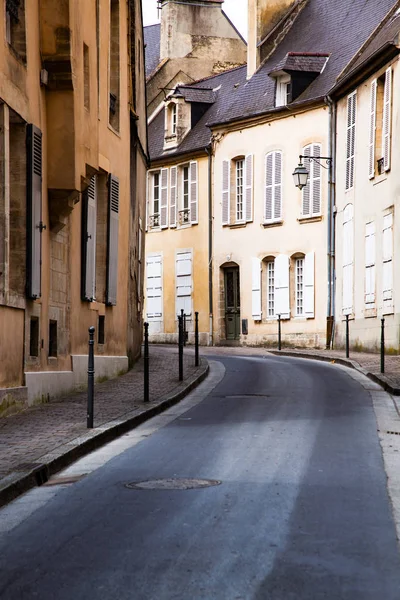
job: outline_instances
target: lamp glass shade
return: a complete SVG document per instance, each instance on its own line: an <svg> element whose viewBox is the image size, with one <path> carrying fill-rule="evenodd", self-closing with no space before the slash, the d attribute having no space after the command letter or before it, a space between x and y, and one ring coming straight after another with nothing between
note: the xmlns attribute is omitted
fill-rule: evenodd
<svg viewBox="0 0 400 600"><path fill-rule="evenodd" d="M309 173L307 169L304 165L300 163L296 168L293 173L293 177L295 186L299 188L301 190L306 186L308 181Z"/></svg>

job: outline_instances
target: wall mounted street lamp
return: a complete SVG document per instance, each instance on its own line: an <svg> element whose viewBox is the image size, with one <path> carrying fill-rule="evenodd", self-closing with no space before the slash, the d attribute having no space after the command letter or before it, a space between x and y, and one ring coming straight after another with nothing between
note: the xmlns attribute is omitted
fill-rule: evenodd
<svg viewBox="0 0 400 600"><path fill-rule="evenodd" d="M306 167L303 163L303 159L307 159L311 162L312 161L316 162L322 167L327 169L331 166L332 162L331 157L325 157L317 156L319 157L300 155L299 158L299 165L295 169L293 173L293 177L295 186L301 190L307 185L308 180L309 176L309 172ZM321 160L326 161L326 167L320 162Z"/></svg>

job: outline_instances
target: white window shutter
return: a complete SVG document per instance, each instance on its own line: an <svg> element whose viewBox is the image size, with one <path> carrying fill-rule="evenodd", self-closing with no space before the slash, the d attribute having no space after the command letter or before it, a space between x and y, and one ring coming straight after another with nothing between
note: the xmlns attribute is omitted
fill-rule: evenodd
<svg viewBox="0 0 400 600"><path fill-rule="evenodd" d="M170 186L170 227L172 228L176 227L177 200L177 167L175 166L170 168L170 179L171 177Z"/></svg>
<svg viewBox="0 0 400 600"><path fill-rule="evenodd" d="M146 233L148 231L149 219L149 209L150 189L150 175L148 171L147 174L147 185L146 190L147 194L146 195L146 206L145 225L145 229Z"/></svg>
<svg viewBox="0 0 400 600"><path fill-rule="evenodd" d="M355 151L356 123L356 92L347 97L347 129L346 152L346 191L352 188L354 184Z"/></svg>
<svg viewBox="0 0 400 600"><path fill-rule="evenodd" d="M274 207L274 212L273 216L274 220L278 220L282 218L282 152L274 152L274 199L273 203Z"/></svg>
<svg viewBox="0 0 400 600"><path fill-rule="evenodd" d="M230 161L224 160L222 163L222 225L228 225L230 221Z"/></svg>
<svg viewBox="0 0 400 600"><path fill-rule="evenodd" d="M383 122L383 147L384 169L387 172L390 168L391 149L390 144L391 120L391 106L392 84L392 70L390 66L386 71L384 91L384 99Z"/></svg>
<svg viewBox="0 0 400 600"><path fill-rule="evenodd" d="M371 304L375 302L375 222L366 224L365 245L365 304Z"/></svg>
<svg viewBox="0 0 400 600"><path fill-rule="evenodd" d="M182 308L187 316L191 316L192 312L192 251L185 252L179 252L176 256L176 314L180 316Z"/></svg>
<svg viewBox="0 0 400 600"><path fill-rule="evenodd" d="M290 318L290 309L289 286L289 257L286 255L280 254L275 259L275 314L280 316L284 319Z"/></svg>
<svg viewBox="0 0 400 600"><path fill-rule="evenodd" d="M377 87L377 80L375 79L371 82L370 99L370 120L369 127L370 125L369 138L369 162L368 166L369 176L370 179L375 176L375 146L376 124L376 109Z"/></svg>
<svg viewBox="0 0 400 600"><path fill-rule="evenodd" d="M191 224L198 224L198 166L196 161L192 161L194 162L190 162L189 170L190 182L190 216Z"/></svg>
<svg viewBox="0 0 400 600"><path fill-rule="evenodd" d="M389 213L383 217L383 258L382 281L383 303L386 310L393 307L392 298L393 300L393 214Z"/></svg>
<svg viewBox="0 0 400 600"><path fill-rule="evenodd" d="M157 321L162 320L163 312L163 298L162 293L163 289L162 280L162 255L154 255L148 257L146 261L146 315L148 321Z"/></svg>
<svg viewBox="0 0 400 600"><path fill-rule="evenodd" d="M304 270L304 311L306 318L314 318L314 299L315 295L314 288L314 278L315 268L314 264L315 260L313 251L305 255Z"/></svg>
<svg viewBox="0 0 400 600"><path fill-rule="evenodd" d="M302 194L302 216L306 217L311 215L311 210L311 164L313 163L306 158L304 162L305 167L308 169L309 173L307 184L303 189ZM311 156L311 147L310 145L303 148L303 156L307 157Z"/></svg>
<svg viewBox="0 0 400 600"><path fill-rule="evenodd" d="M160 211L161 215L160 220L161 229L164 229L168 227L168 168L163 168L165 169L161 169L161 200Z"/></svg>
<svg viewBox="0 0 400 600"><path fill-rule="evenodd" d="M245 202L246 222L251 222L253 219L253 155L250 154L245 157Z"/></svg>
<svg viewBox="0 0 400 600"><path fill-rule="evenodd" d="M268 153L265 158L265 201L264 218L265 222L272 221L273 217L273 153Z"/></svg>
<svg viewBox="0 0 400 600"><path fill-rule="evenodd" d="M321 164L312 160L311 164L312 170L311 169L312 177L312 190L311 194L312 206L312 215L319 215L321 212ZM321 146L318 144L314 144L312 147L312 156L317 157L321 157Z"/></svg>
<svg viewBox="0 0 400 600"><path fill-rule="evenodd" d="M260 321L262 318L261 293L261 261L258 257L253 257L252 260L252 317L254 321Z"/></svg>
<svg viewBox="0 0 400 600"><path fill-rule="evenodd" d="M342 259L343 263L342 300L342 311L344 315L353 313L353 270L354 242L353 219L353 205L349 203L344 210L343 227L343 255Z"/></svg>

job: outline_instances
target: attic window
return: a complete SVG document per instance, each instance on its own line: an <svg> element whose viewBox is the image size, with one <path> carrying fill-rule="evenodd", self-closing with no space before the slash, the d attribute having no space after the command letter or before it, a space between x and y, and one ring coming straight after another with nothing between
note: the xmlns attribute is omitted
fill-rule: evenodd
<svg viewBox="0 0 400 600"><path fill-rule="evenodd" d="M170 108L170 115L171 131L171 135L176 135L177 129L177 104L173 103Z"/></svg>
<svg viewBox="0 0 400 600"><path fill-rule="evenodd" d="M276 101L275 106L278 107L285 106L291 102L291 79L290 75L285 74L277 78L276 89Z"/></svg>

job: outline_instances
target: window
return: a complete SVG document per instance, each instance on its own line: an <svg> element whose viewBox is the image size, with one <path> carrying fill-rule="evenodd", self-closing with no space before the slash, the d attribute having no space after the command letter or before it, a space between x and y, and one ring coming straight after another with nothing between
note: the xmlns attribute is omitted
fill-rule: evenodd
<svg viewBox="0 0 400 600"><path fill-rule="evenodd" d="M370 179L374 178L377 167L378 175L390 169L390 163L391 145L390 141L391 133L391 107L392 85L392 69L388 68L382 76L376 79L371 82L370 97L370 120L369 143L369 162L368 166Z"/></svg>
<svg viewBox="0 0 400 600"><path fill-rule="evenodd" d="M383 250L382 254L383 258L382 281L383 307L383 313L386 314L393 312L393 213L389 213L383 217Z"/></svg>
<svg viewBox="0 0 400 600"><path fill-rule="evenodd" d="M282 220L282 152L278 151L273 151L275 152L268 153L265 158L265 195L264 222L267 223L276 222Z"/></svg>
<svg viewBox="0 0 400 600"><path fill-rule="evenodd" d="M190 208L189 201L190 174L189 165L185 165L180 168L181 180L181 189L180 200L181 208L179 212L179 225L190 224Z"/></svg>
<svg viewBox="0 0 400 600"><path fill-rule="evenodd" d="M26 42L25 19L25 0L6 0L6 39L8 43L21 60L25 63L26 61Z"/></svg>
<svg viewBox="0 0 400 600"><path fill-rule="evenodd" d="M244 160L240 159L236 161L235 170L236 168L236 179L235 177L236 185L236 222L243 222L243 178Z"/></svg>
<svg viewBox="0 0 400 600"><path fill-rule="evenodd" d="M286 106L287 104L291 102L291 80L290 75L284 75L277 78L276 89L276 104L275 102L276 107Z"/></svg>
<svg viewBox="0 0 400 600"><path fill-rule="evenodd" d="M275 266L274 261L268 261L267 264L267 314L268 318L274 318L275 316Z"/></svg>
<svg viewBox="0 0 400 600"><path fill-rule="evenodd" d="M343 267L343 272L342 283L343 287L342 292L342 309L343 315L351 314L353 311L353 272L354 250L354 239L353 216L353 205L350 204L345 207L343 217L342 261Z"/></svg>
<svg viewBox="0 0 400 600"><path fill-rule="evenodd" d="M109 124L117 131L119 131L119 118L120 106L119 102L120 90L120 30L119 0L111 0L110 15L110 53L109 88Z"/></svg>
<svg viewBox="0 0 400 600"><path fill-rule="evenodd" d="M153 254L146 257L146 314L147 320L150 324L150 331L153 333L161 331L163 318L163 301L162 258L162 254Z"/></svg>
<svg viewBox="0 0 400 600"><path fill-rule="evenodd" d="M192 313L192 250L182 251L176 253L176 315L180 315L183 308L186 317L191 317Z"/></svg>
<svg viewBox="0 0 400 600"><path fill-rule="evenodd" d="M87 45L83 43L83 65L84 73L83 71L84 79L84 107L88 110L90 110L90 82L89 59L89 49Z"/></svg>
<svg viewBox="0 0 400 600"><path fill-rule="evenodd" d="M177 105L174 103L171 108L171 133L172 135L176 135L177 131Z"/></svg>
<svg viewBox="0 0 400 600"><path fill-rule="evenodd" d="M48 352L49 357L57 357L57 321L55 320L50 320L49 325L49 354Z"/></svg>
<svg viewBox="0 0 400 600"><path fill-rule="evenodd" d="M296 316L303 316L304 312L304 258L299 258L295 260L295 275L296 295L295 299L296 309Z"/></svg>
<svg viewBox="0 0 400 600"><path fill-rule="evenodd" d="M347 126L346 149L346 178L345 187L346 191L352 188L354 184L355 154L356 130L356 104L357 98L356 91L347 97Z"/></svg>
<svg viewBox="0 0 400 600"><path fill-rule="evenodd" d="M154 173L153 178L153 217L159 217L160 207L160 173ZM154 223L155 226L158 226L158 220L157 218L157 223Z"/></svg>
<svg viewBox="0 0 400 600"><path fill-rule="evenodd" d="M309 176L307 184L302 192L302 217L313 217L321 214L321 166L319 162L305 158L303 162L309 173ZM303 155L307 157L317 157L321 156L321 146L318 144L310 144L303 149Z"/></svg>
<svg viewBox="0 0 400 600"><path fill-rule="evenodd" d="M31 317L30 322L30 357L39 357L39 319L36 317Z"/></svg>

